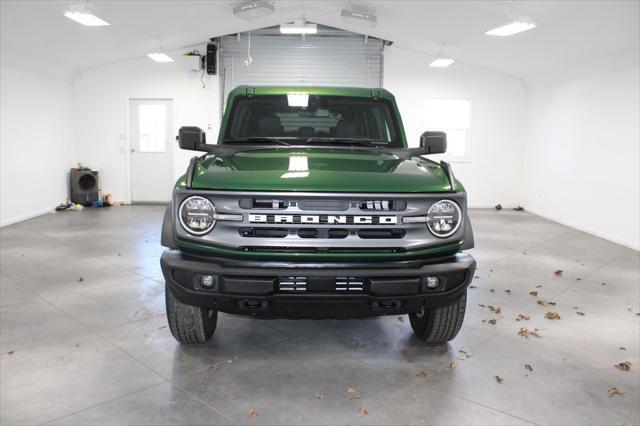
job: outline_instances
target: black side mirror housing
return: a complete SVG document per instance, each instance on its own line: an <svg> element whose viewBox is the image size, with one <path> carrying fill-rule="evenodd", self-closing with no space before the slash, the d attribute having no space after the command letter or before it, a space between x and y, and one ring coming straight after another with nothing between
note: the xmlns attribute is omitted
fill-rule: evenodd
<svg viewBox="0 0 640 426"><path fill-rule="evenodd" d="M198 127L190 126L184 126L179 129L178 141L180 148L185 150L204 151L206 142L206 135L204 131Z"/></svg>
<svg viewBox="0 0 640 426"><path fill-rule="evenodd" d="M447 140L446 133L441 131L426 131L421 135L420 140L420 146L425 152L425 154L438 154L445 153L447 149Z"/></svg>

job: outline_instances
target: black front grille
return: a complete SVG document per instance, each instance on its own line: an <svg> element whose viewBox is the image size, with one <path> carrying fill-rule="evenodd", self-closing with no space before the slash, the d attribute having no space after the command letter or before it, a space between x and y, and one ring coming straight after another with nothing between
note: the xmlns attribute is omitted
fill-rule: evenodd
<svg viewBox="0 0 640 426"><path fill-rule="evenodd" d="M404 229L360 229L357 233L360 238L365 239L400 239L404 237L406 233Z"/></svg>
<svg viewBox="0 0 640 426"><path fill-rule="evenodd" d="M407 250L403 248L382 248L362 247L350 248L330 247L326 248L322 247L297 247L251 246L245 246L240 249L247 252L284 253L329 253L350 254L371 253L403 253Z"/></svg>

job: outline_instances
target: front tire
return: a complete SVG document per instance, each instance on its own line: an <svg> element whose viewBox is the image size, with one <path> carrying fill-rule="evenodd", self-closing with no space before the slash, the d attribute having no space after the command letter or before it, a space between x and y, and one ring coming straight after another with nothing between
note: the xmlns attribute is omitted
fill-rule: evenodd
<svg viewBox="0 0 640 426"><path fill-rule="evenodd" d="M444 343L453 339L458 334L464 319L466 304L466 290L461 296L451 304L434 308L424 310L422 313L409 315L411 326L416 336L430 343Z"/></svg>
<svg viewBox="0 0 640 426"><path fill-rule="evenodd" d="M166 312L169 325L172 334L177 341L182 344L204 344L210 339L216 329L218 312L217 310L188 305L180 302L175 296L168 286L165 286Z"/></svg>

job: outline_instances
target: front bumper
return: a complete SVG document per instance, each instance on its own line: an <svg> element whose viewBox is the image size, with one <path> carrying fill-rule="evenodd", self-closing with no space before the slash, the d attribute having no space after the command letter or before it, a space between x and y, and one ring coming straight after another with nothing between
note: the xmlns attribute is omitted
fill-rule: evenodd
<svg viewBox="0 0 640 426"><path fill-rule="evenodd" d="M416 313L423 309L445 305L460 297L472 280L476 263L470 255L460 253L445 258L383 263L317 263L253 262L189 255L178 250L168 249L162 254L161 265L167 286L182 303L197 306L212 307L222 312L274 318L358 318L371 316ZM202 275L213 275L215 284L211 289L204 288L199 282ZM437 277L441 284L435 289L427 288L426 277ZM293 290L284 283L293 281L305 283ZM338 289L339 282L362 283Z"/></svg>

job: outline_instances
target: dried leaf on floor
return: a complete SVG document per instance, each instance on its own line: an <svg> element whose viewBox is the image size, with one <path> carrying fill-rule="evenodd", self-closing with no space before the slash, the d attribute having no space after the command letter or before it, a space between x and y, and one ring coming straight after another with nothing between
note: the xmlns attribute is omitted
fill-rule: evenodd
<svg viewBox="0 0 640 426"><path fill-rule="evenodd" d="M433 349L433 351L440 353L443 353L448 351L448 346L444 345L438 345L440 346L435 346Z"/></svg>
<svg viewBox="0 0 640 426"><path fill-rule="evenodd" d="M494 325L498 322L497 321L496 319L492 319L488 320L488 323L492 325Z"/></svg>
<svg viewBox="0 0 640 426"><path fill-rule="evenodd" d="M519 314L516 319L516 321L530 320L529 319L531 318L527 315L521 314Z"/></svg>
<svg viewBox="0 0 640 426"><path fill-rule="evenodd" d="M9 355L13 355L15 352L16 351L12 350L8 352Z"/></svg>
<svg viewBox="0 0 640 426"><path fill-rule="evenodd" d="M83 282L84 280L84 278L83 277L79 277L78 280L78 282Z"/></svg>
<svg viewBox="0 0 640 426"><path fill-rule="evenodd" d="M252 410L249 411L248 416L251 418L255 418L260 415L259 414L257 411L252 409Z"/></svg>
<svg viewBox="0 0 640 426"><path fill-rule="evenodd" d="M601 283L602 286L606 286L606 283L604 282Z"/></svg>
<svg viewBox="0 0 640 426"><path fill-rule="evenodd" d="M538 289L543 287L541 286L543 285L538 285L534 288L538 288Z"/></svg>
<svg viewBox="0 0 640 426"><path fill-rule="evenodd" d="M576 310L580 308L578 306L574 306L573 305L572 309Z"/></svg>
<svg viewBox="0 0 640 426"><path fill-rule="evenodd" d="M509 295L511 294L511 290L509 289L505 289L504 292Z"/></svg>
<svg viewBox="0 0 640 426"><path fill-rule="evenodd" d="M621 347L623 346L619 347L619 351L620 350L626 351L626 347Z"/></svg>
<svg viewBox="0 0 640 426"><path fill-rule="evenodd" d="M557 276L561 276L563 272L563 270L558 269L554 271L554 274Z"/></svg>
<svg viewBox="0 0 640 426"><path fill-rule="evenodd" d="M531 372L533 372L532 366L530 364L526 364L525 363L524 368L527 370Z"/></svg>
<svg viewBox="0 0 640 426"><path fill-rule="evenodd" d="M401 316L397 318L398 320L399 321L403 323L405 322L405 321L404 317Z"/></svg>
<svg viewBox="0 0 640 426"><path fill-rule="evenodd" d="M363 415L368 415L369 413L367 407L360 407L358 411L360 413L365 414Z"/></svg>
<svg viewBox="0 0 640 426"><path fill-rule="evenodd" d="M538 296L538 292L534 290L535 291L531 291L530 290L529 295L536 297Z"/></svg>
<svg viewBox="0 0 640 426"><path fill-rule="evenodd" d="M628 308L628 311L636 315L636 316L640 316L640 312L635 312L631 309L633 308Z"/></svg>
<svg viewBox="0 0 640 426"><path fill-rule="evenodd" d="M556 304L556 302L544 300L542 299L540 299L536 302L540 305L545 306L555 306Z"/></svg>
<svg viewBox="0 0 640 426"><path fill-rule="evenodd" d="M522 212L526 210L521 206L516 206L518 207L514 208L514 211Z"/></svg>
<svg viewBox="0 0 640 426"><path fill-rule="evenodd" d="M549 311L545 314L545 318L551 320L560 320L561 318L560 314L557 312Z"/></svg>
<svg viewBox="0 0 640 426"><path fill-rule="evenodd" d="M474 289L478 288L477 287L473 285L470 285L469 288Z"/></svg>
<svg viewBox="0 0 640 426"><path fill-rule="evenodd" d="M610 398L616 395L624 395L625 393L625 392L620 390L615 387L611 387L613 388L609 388L608 392Z"/></svg>
<svg viewBox="0 0 640 426"><path fill-rule="evenodd" d="M450 362L449 367L451 369L455 369L456 365L455 366L455 362Z"/></svg>
<svg viewBox="0 0 640 426"><path fill-rule="evenodd" d="M353 400L360 399L361 397L357 390L351 387L350 387L345 390L346 393L352 401Z"/></svg>
<svg viewBox="0 0 640 426"><path fill-rule="evenodd" d="M577 311L576 314L580 316L585 316L585 313L581 311Z"/></svg>
<svg viewBox="0 0 640 426"><path fill-rule="evenodd" d="M503 382L503 378L500 377L496 375L495 378L497 383L502 384Z"/></svg>
<svg viewBox="0 0 640 426"><path fill-rule="evenodd" d="M490 293L493 293L491 294L495 293L495 289L490 289Z"/></svg>
<svg viewBox="0 0 640 426"><path fill-rule="evenodd" d="M622 362L615 365L615 368L621 371L629 371L631 368L631 363L629 362Z"/></svg>
<svg viewBox="0 0 640 426"><path fill-rule="evenodd" d="M420 372L416 374L416 378L417 377L421 379L426 379L427 377L427 373L424 371L420 371Z"/></svg>
<svg viewBox="0 0 640 426"><path fill-rule="evenodd" d="M496 208L494 209L498 211L502 210L502 206L501 204L497 204L494 208Z"/></svg>
<svg viewBox="0 0 640 426"><path fill-rule="evenodd" d="M323 393L316 393L315 396L315 398L319 400L323 400L325 396L324 395Z"/></svg>
<svg viewBox="0 0 640 426"><path fill-rule="evenodd" d="M541 337L538 332L539 330L536 328L532 330L528 329L529 328L522 327L518 333L518 335L519 335L528 339L529 336L537 337Z"/></svg>

